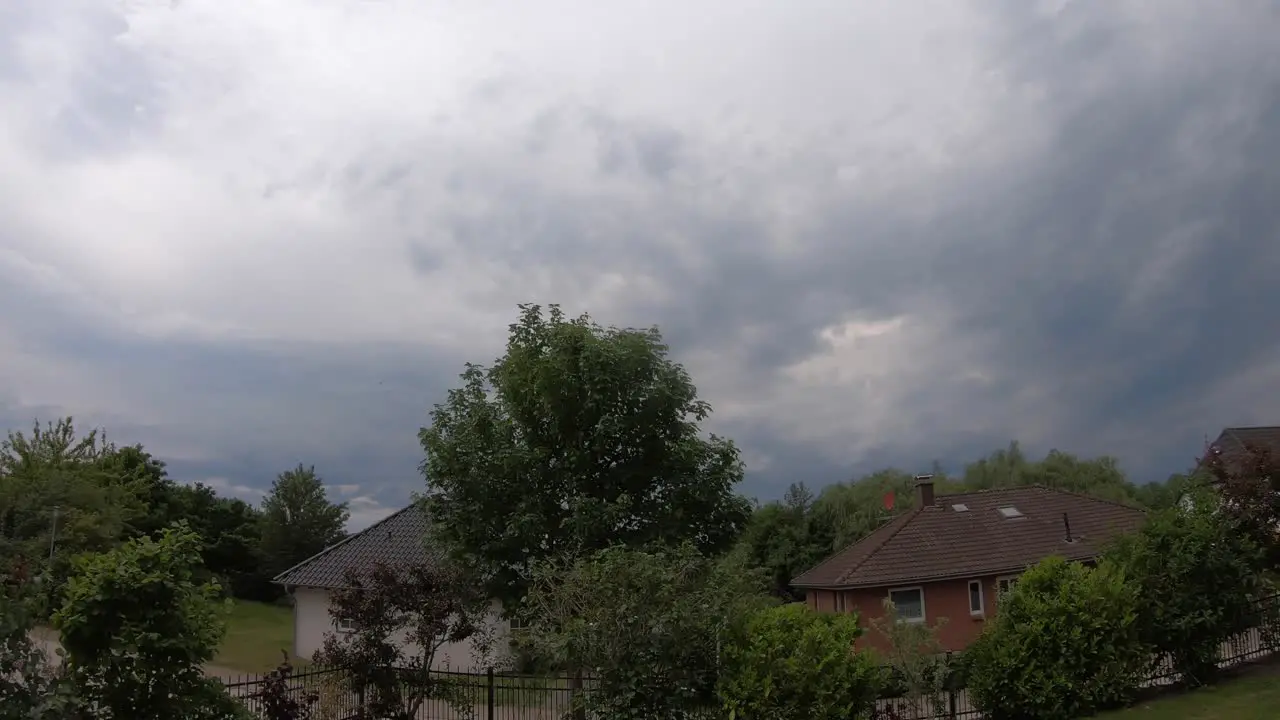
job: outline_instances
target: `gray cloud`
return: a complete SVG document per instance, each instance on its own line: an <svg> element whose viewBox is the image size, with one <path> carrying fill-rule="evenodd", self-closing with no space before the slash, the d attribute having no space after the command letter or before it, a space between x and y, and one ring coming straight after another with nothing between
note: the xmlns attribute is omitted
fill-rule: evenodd
<svg viewBox="0 0 1280 720"><path fill-rule="evenodd" d="M1031 3L940 5L932 16L893 8L768 11L740 28L739 51L709 58L699 43L676 44L662 12L578 18L620 44L626 24L681 63L682 73L605 43L588 73L572 54L491 23L493 49L459 49L451 79L399 97L431 60L399 28L426 27L408 4L367 9L337 41L365 50L362 61L315 70L270 21L202 4L194 11L261 43L226 46L229 35L166 24L192 56L175 60L166 35L131 24L128 44L102 44L118 27L77 48L121 75L111 98L88 93L69 70L65 103L110 129L132 99L156 108L138 134L88 176L60 151L24 155L0 186L0 301L30 310L0 319L0 419L23 426L34 410L77 412L157 447L183 475L257 487L299 460L389 506L418 487L416 431L467 360L486 362L498 353L516 301L560 302L612 324L658 324L718 410L712 427L739 440L751 465L747 491L767 498L798 478L819 485L882 465L958 465L1018 437L1032 449L1117 454L1138 481L1183 469L1205 435L1226 424L1277 422L1268 398L1280 380L1280 333L1268 316L1280 303L1280 212L1270 200L1280 195L1280 21L1266 3L1235 1L1205 19L1193 3ZM912 66L894 43L851 43L831 33L911 32L927 20L938 26L910 38L937 55ZM0 123L92 156L104 147L72 127L37 128L12 111ZM38 97L13 56L2 56L0 100ZM88 216L78 224L20 193L41 181ZM0 38L53 30L28 16L0 15ZM690 34L715 25L718 8L684 20ZM107 182L134 184L95 202L92 191ZM123 242L116 254L95 249L94 242ZM198 136L236 144L218 148L194 143ZM875 73L901 71L895 86Z"/></svg>

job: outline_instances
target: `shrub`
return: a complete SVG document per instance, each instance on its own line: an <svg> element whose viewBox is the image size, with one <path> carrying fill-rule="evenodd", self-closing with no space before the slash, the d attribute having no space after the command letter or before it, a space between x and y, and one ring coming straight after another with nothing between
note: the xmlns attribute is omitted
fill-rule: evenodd
<svg viewBox="0 0 1280 720"><path fill-rule="evenodd" d="M893 705L904 720L932 717L943 709L950 671L948 659L937 639L937 631L946 620L941 618L934 627L921 623L902 622L893 603L886 598L884 602L885 613L881 618L873 620L872 624L887 639L888 651L882 656L897 691L893 696L901 698Z"/></svg>
<svg viewBox="0 0 1280 720"><path fill-rule="evenodd" d="M20 566L5 575L0 583L0 720L59 720L76 715L79 705L74 689L60 668L53 667L43 651L33 642L32 637L40 602L33 588L27 581L25 567Z"/></svg>
<svg viewBox="0 0 1280 720"><path fill-rule="evenodd" d="M1108 554L1125 572L1143 600L1139 626L1143 640L1154 648L1156 659L1168 657L1186 684L1197 685L1210 681L1217 672L1221 642L1249 628L1256 618L1255 605L1263 588L1258 572L1263 554L1243 533L1238 532L1229 516L1214 511L1209 503L1200 502L1187 509L1174 508L1151 515L1138 533L1116 545Z"/></svg>
<svg viewBox="0 0 1280 720"><path fill-rule="evenodd" d="M997 617L965 654L971 698L990 720L1063 720L1090 715L1100 710L1121 705L1133 697L1149 659L1149 651L1139 636L1137 593L1116 567L1104 561L1097 569L1051 557L1026 572L1010 594L1003 598Z"/></svg>
<svg viewBox="0 0 1280 720"><path fill-rule="evenodd" d="M724 648L719 695L731 720L844 720L870 715L875 705L881 671L869 654L854 651L854 642L862 633L856 615L818 613L799 603L762 610L752 615L733 632Z"/></svg>
<svg viewBox="0 0 1280 720"><path fill-rule="evenodd" d="M719 647L729 625L765 601L763 578L744 568L740 555L711 559L702 556L694 545L686 543L674 548L653 547L645 550L615 547L566 563L535 563L530 592L523 610L529 626L520 633L523 644L548 666L591 676L590 691L580 694L580 713L615 720L690 717L719 706L716 685L719 668Z"/></svg>
<svg viewBox="0 0 1280 720"><path fill-rule="evenodd" d="M131 720L168 720L172 718L217 718L242 715L239 706L228 698L220 685L203 677L202 665L212 658L225 629L224 614L226 606L218 601L219 589L213 584L199 584L194 579L200 564L201 538L184 528L165 530L157 542L147 538L128 541L112 552L77 557L65 594L65 601L53 618L66 653L66 664L81 697L98 719L127 718Z"/></svg>

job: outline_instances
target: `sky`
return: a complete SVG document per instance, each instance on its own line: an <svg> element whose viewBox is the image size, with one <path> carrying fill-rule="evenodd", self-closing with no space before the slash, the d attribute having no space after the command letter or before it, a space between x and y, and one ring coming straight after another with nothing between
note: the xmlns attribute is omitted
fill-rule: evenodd
<svg viewBox="0 0 1280 720"><path fill-rule="evenodd" d="M791 481L821 486L886 466L925 470L936 460L952 471L1016 438L1034 455L1056 448L1086 456L1114 455L1137 483L1183 471L1222 426L1280 424L1280 43L1280 2L1256 0L1115 0L1038 2L1027 0L609 0L6 0L0 4L0 426L19 430L66 414L166 459L173 476L255 501L283 469L313 464L361 529L423 490L417 433L468 361L487 363L500 354L519 302L557 303L611 326L658 326L715 411L705 427L739 443L748 471L741 490L760 499L779 497Z"/></svg>

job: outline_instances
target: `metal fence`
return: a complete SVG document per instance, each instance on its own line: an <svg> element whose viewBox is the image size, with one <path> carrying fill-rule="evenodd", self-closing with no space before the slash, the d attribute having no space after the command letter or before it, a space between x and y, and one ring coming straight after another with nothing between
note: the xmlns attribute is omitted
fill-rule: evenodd
<svg viewBox="0 0 1280 720"><path fill-rule="evenodd" d="M430 678L450 699L428 699L418 710L415 720L564 720L571 717L576 695L590 691L593 683L588 679L577 684L569 677L523 675L491 671L481 673L431 671ZM363 700L352 688L350 675L342 669L310 669L293 674L285 680L291 696L300 698L309 695L316 697L315 716L318 720L350 720L356 716ZM974 706L959 674L937 698L895 696L883 697L877 702L874 720L952 720L983 717L980 711ZM1269 657L1280 650L1280 594L1258 600L1255 626L1222 643L1218 667L1228 669ZM262 709L261 693L266 683L266 676L254 675L222 679L228 691L261 717ZM1167 658L1158 660L1142 687L1152 689L1174 684L1180 679Z"/></svg>

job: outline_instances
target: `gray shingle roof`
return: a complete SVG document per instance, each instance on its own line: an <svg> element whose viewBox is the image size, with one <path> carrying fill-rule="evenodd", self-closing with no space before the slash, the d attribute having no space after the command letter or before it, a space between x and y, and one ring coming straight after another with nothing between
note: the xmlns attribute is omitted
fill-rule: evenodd
<svg viewBox="0 0 1280 720"><path fill-rule="evenodd" d="M415 503L301 562L277 576L272 582L293 587L338 588L343 586L346 570L352 567L363 574L380 561L395 565L423 562L431 557L426 543L428 520L419 505Z"/></svg>

